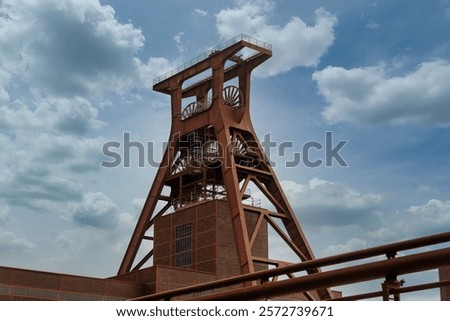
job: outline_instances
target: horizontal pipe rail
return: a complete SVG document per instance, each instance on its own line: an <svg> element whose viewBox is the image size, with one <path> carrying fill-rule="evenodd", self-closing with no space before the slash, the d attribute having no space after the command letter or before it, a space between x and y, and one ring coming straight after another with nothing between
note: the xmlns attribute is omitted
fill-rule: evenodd
<svg viewBox="0 0 450 321"><path fill-rule="evenodd" d="M450 248L446 248L418 254L414 254L382 261L328 271L276 282L271 282L249 287L231 290L224 292L197 297L191 300L200 300L205 301L212 300L216 301L223 300L255 300L268 299L288 294L308 291L320 288L325 288L367 281L385 277L388 275L400 275L419 272L450 264Z"/></svg>
<svg viewBox="0 0 450 321"><path fill-rule="evenodd" d="M398 252L448 242L450 241L450 231L409 240L397 242L356 251L341 254L323 258L311 260L283 267L260 271L249 274L240 275L224 279L168 291L139 297L132 299L133 301L150 300L169 300L173 297L197 292L204 291L256 280L267 280L269 278L296 272L354 261L373 257L381 255L385 255L392 258Z"/></svg>
<svg viewBox="0 0 450 321"><path fill-rule="evenodd" d="M377 291L373 292L369 292L355 295L347 296L340 298L335 298L327 301L354 301L368 299L379 297L382 297L383 295L383 291Z"/></svg>
<svg viewBox="0 0 450 321"><path fill-rule="evenodd" d="M450 286L450 281L439 281L441 282L436 282L411 286L397 289L390 289L391 294L392 293L398 293L398 294L414 292L419 291L427 290L435 288L438 288L446 286Z"/></svg>
<svg viewBox="0 0 450 321"><path fill-rule="evenodd" d="M408 293L426 290L448 286L450 286L450 280L448 281L443 281L423 284L406 287L404 287L397 289L390 289L390 294L399 294ZM327 301L353 301L366 299L378 297L383 297L383 291L377 291L375 292L371 292L354 295L337 298L332 299Z"/></svg>

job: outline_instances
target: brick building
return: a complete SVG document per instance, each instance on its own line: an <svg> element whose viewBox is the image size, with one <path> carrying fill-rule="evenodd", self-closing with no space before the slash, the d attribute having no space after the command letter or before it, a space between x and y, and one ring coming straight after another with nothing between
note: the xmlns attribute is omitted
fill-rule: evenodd
<svg viewBox="0 0 450 321"><path fill-rule="evenodd" d="M0 300L126 300L142 296L222 279L240 274L240 269L228 205L226 200L214 200L200 203L158 218L155 223L154 252L154 262L153 266L119 276L104 279L21 269L0 266ZM268 229L266 223L259 229L252 255L263 259L268 257ZM259 213L265 209L247 207L246 211L249 234L255 226ZM306 300L305 296L300 293L283 298ZM267 269L267 264L259 262L256 266L257 270Z"/></svg>

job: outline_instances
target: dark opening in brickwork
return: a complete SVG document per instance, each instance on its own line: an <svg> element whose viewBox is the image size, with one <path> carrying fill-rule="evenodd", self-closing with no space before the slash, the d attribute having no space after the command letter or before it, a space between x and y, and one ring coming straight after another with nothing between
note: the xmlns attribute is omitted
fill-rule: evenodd
<svg viewBox="0 0 450 321"><path fill-rule="evenodd" d="M192 222L183 224L176 227L176 238L175 242L176 242L175 246L176 250L175 261L175 266L180 267L188 266L192 264Z"/></svg>

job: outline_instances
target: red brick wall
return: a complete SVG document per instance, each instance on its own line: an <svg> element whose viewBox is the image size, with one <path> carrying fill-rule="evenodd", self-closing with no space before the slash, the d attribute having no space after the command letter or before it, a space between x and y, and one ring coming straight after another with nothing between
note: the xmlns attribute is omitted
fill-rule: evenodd
<svg viewBox="0 0 450 321"><path fill-rule="evenodd" d="M192 224L192 264L184 268L205 272L216 273L218 279L240 274L240 264L238 258L235 238L228 203L224 200L215 200L180 209L172 214L161 217L155 221L154 246L154 266L169 266L176 267L175 260L176 250L175 245L176 241L175 236L176 227L191 222ZM256 239L252 254L258 257L268 257L268 244L267 223L264 222ZM249 238L252 234L259 216L256 212L247 211L246 216ZM266 265L260 264L256 269L265 269Z"/></svg>
<svg viewBox="0 0 450 321"><path fill-rule="evenodd" d="M101 279L54 273L36 271L4 267L0 267L0 300L76 300L80 301L85 300L124 300L146 294L146 290L145 285L110 279Z"/></svg>
<svg viewBox="0 0 450 321"><path fill-rule="evenodd" d="M450 281L450 266L446 266L448 267L443 267L439 269L439 280L442 281ZM445 286L447 287L442 287L440 290L441 297L441 301L450 301L450 286Z"/></svg>

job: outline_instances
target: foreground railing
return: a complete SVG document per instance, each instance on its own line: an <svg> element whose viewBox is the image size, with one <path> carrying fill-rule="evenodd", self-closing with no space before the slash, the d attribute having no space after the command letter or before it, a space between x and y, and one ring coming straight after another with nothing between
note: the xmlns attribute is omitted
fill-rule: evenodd
<svg viewBox="0 0 450 321"><path fill-rule="evenodd" d="M450 232L442 233L370 248L303 262L281 267L238 276L202 284L136 298L133 300L169 300L176 297L207 291L217 290L224 287L255 281L260 281L259 285L249 286L207 295L196 296L194 300L243 300L266 299L277 296L326 288L385 278L385 282L382 291L368 293L346 298L336 298L343 300L350 299L354 300L380 296L388 300L390 295L397 296L401 293L416 291L437 287L446 286L450 282L437 282L401 289L401 284L396 280L397 276L439 268L450 264L450 247L442 249L396 257L398 252L420 248L450 242ZM301 276L279 281L267 282L271 278L306 271L313 268L318 268L378 257L382 255L386 257L382 260Z"/></svg>

